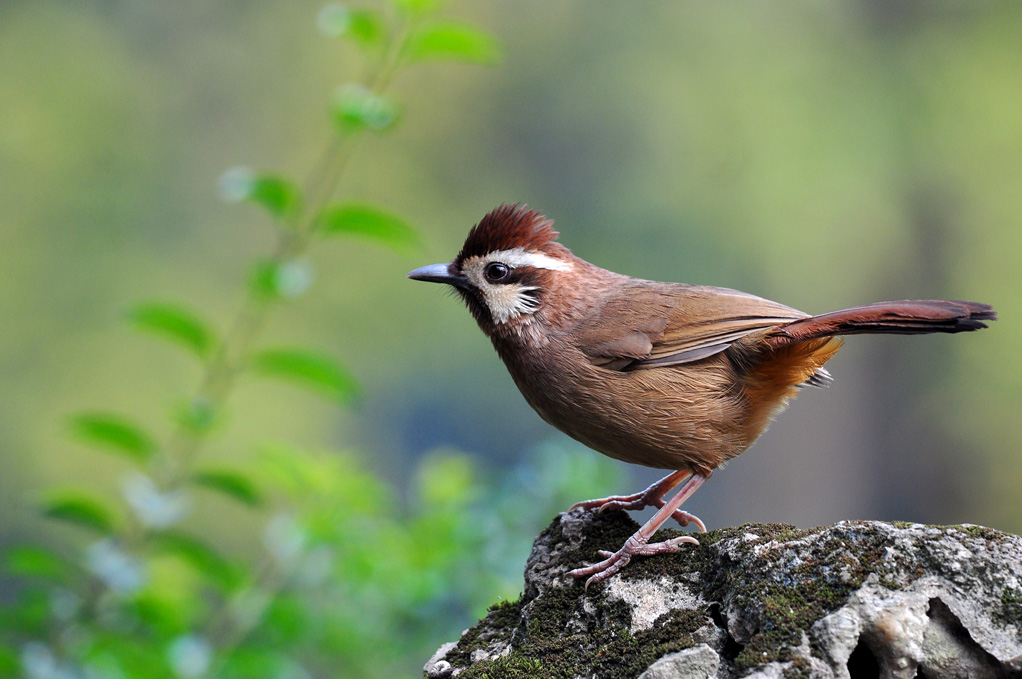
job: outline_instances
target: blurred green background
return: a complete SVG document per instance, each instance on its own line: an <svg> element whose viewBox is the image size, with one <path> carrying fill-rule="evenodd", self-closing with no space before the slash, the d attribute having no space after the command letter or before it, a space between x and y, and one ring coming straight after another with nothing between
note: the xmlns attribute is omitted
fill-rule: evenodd
<svg viewBox="0 0 1022 679"><path fill-rule="evenodd" d="M465 461L466 484L508 489L507 477L546 488L544 513L517 527L498 581L481 584L467 608L429 608L427 629L386 668L411 671L498 596L515 596L529 538L581 491L632 492L657 472L594 462L530 411L461 303L433 288L404 280L410 268L452 258L470 226L501 201L524 201L555 219L563 242L584 259L633 276L735 287L814 313L884 299L941 297L991 302L1002 317L990 330L963 336L853 337L831 365L835 386L805 393L753 448L718 474L687 506L711 527L753 521L821 525L844 519L893 519L941 523L969 522L1022 532L1022 361L1022 265L1022 4L857 0L779 3L451 2L446 13L485 28L503 43L502 63L494 68L446 64L416 67L400 77L394 92L408 113L400 128L365 143L346 175L344 195L377 202L407 217L424 234L425 248L397 255L357 242L329 243L309 258L317 280L305 298L274 315L266 335L276 343L302 343L326 349L352 366L366 394L355 410L338 410L288 386L245 384L231 402L231 424L210 448L210 458L243 463L262 440L284 440L312 448L341 449L354 468L378 477L395 515L422 513L421 460ZM319 35L313 28L321 3L177 2L6 0L0 6L0 413L0 546L70 537L39 518L32 505L43 489L72 483L116 493L125 466L67 440L66 416L83 408L119 409L160 431L171 401L192 391L200 374L177 350L141 339L124 327L119 314L141 298L185 300L214 320L228 318L240 303L248 262L271 245L271 229L258 210L222 204L214 188L220 173L237 162L305 177L330 137L325 102L333 88L358 76L355 50ZM190 521L227 553L243 558L259 549L259 526L246 512L214 500L197 507ZM464 543L477 551L511 527L475 525L483 538ZM0 602L16 595L18 580L0 578ZM468 525L480 514L459 510Z"/></svg>

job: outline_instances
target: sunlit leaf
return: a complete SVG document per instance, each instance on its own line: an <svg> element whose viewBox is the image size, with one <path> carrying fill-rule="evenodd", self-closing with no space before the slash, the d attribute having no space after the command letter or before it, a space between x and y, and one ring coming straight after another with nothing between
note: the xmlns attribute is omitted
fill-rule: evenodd
<svg viewBox="0 0 1022 679"><path fill-rule="evenodd" d="M301 208L301 192L297 185L289 179L271 174L261 174L243 165L227 170L221 177L218 183L219 192L224 199L230 202L251 202L262 206L275 218L289 218Z"/></svg>
<svg viewBox="0 0 1022 679"><path fill-rule="evenodd" d="M14 575L40 577L55 580L63 580L67 572L67 567L63 560L49 550L40 547L24 545L11 548L6 552L4 559L6 571Z"/></svg>
<svg viewBox="0 0 1022 679"><path fill-rule="evenodd" d="M361 84L349 84L340 88L331 101L331 116L340 133L349 133L361 130L381 131L389 128L397 122L399 115L399 110L396 104L384 96L374 93Z"/></svg>
<svg viewBox="0 0 1022 679"><path fill-rule="evenodd" d="M291 564L302 555L309 543L309 532L296 517L286 513L279 513L268 522L263 532L263 542L269 552L283 565Z"/></svg>
<svg viewBox="0 0 1022 679"><path fill-rule="evenodd" d="M84 562L87 568L109 588L121 594L132 594L140 590L148 581L148 570L146 561L129 551L121 541L112 537L107 537L91 543L86 549Z"/></svg>
<svg viewBox="0 0 1022 679"><path fill-rule="evenodd" d="M135 472L121 479L122 496L133 511L135 516L143 526L151 529L162 530L179 523L187 516L191 509L191 498L181 487L172 485L163 488L151 477L143 473Z"/></svg>
<svg viewBox="0 0 1022 679"><path fill-rule="evenodd" d="M260 352L253 358L252 367L255 371L262 375L280 378L311 387L342 403L349 403L358 393L357 382L351 373L332 358L300 349L273 349Z"/></svg>
<svg viewBox="0 0 1022 679"><path fill-rule="evenodd" d="M313 453L297 445L280 442L266 443L260 448L261 456L262 476L275 484L275 488L283 489L291 498L298 498L318 492L321 486L329 486L331 482L330 475L322 470Z"/></svg>
<svg viewBox="0 0 1022 679"><path fill-rule="evenodd" d="M349 26L351 9L345 5L340 3L329 3L321 8L320 12L317 14L316 23L321 32L330 37L339 37L347 33Z"/></svg>
<svg viewBox="0 0 1022 679"><path fill-rule="evenodd" d="M238 586L241 580L241 572L212 547L194 536L176 532L163 532L150 536L155 549L162 553L175 555L189 564L197 571L210 578L224 590L232 590Z"/></svg>
<svg viewBox="0 0 1022 679"><path fill-rule="evenodd" d="M345 37L350 38L357 43L366 46L374 46L382 43L386 28L386 23L382 14L373 10L362 8L352 8L339 3L332 3L323 7L317 17L317 25L323 33L331 37Z"/></svg>
<svg viewBox="0 0 1022 679"><path fill-rule="evenodd" d="M101 412L82 413L72 417L70 423L71 432L78 439L86 443L142 461L151 457L157 449L155 441L139 426L121 415Z"/></svg>
<svg viewBox="0 0 1022 679"><path fill-rule="evenodd" d="M192 482L198 486L219 492L250 506L257 506L261 504L263 498L256 485L251 479L236 470L218 469L214 470L201 470L193 474L191 478Z"/></svg>
<svg viewBox="0 0 1022 679"><path fill-rule="evenodd" d="M498 62L500 55L499 44L495 38L483 30L466 23L453 21L439 21L422 25L410 36L407 46L407 54L409 59L416 61L435 59L460 61L478 64L492 64Z"/></svg>
<svg viewBox="0 0 1022 679"><path fill-rule="evenodd" d="M334 497L337 501L333 508L342 515L351 514L383 514L386 507L392 506L389 496L390 489L384 482L365 469L358 458L349 452L333 451L326 453L308 450L296 445L277 442L263 445L260 449L260 460L263 470L262 477L293 499L327 496ZM331 513L332 521L336 521L337 514Z"/></svg>
<svg viewBox="0 0 1022 679"><path fill-rule="evenodd" d="M214 335L204 322L194 313L180 306L166 303L145 303L137 306L128 312L127 316L138 328L161 335L178 343L203 358L209 355L214 343Z"/></svg>
<svg viewBox="0 0 1022 679"><path fill-rule="evenodd" d="M344 204L328 206L317 217L317 225L321 233L329 235L351 234L372 239L393 247L406 247L417 245L420 241L418 233L403 219L399 216L371 205L363 204Z"/></svg>
<svg viewBox="0 0 1022 679"><path fill-rule="evenodd" d="M50 518L78 525L95 531L102 534L109 534L114 530L115 522L113 511L101 499L73 491L55 494L43 502L41 508L44 515Z"/></svg>

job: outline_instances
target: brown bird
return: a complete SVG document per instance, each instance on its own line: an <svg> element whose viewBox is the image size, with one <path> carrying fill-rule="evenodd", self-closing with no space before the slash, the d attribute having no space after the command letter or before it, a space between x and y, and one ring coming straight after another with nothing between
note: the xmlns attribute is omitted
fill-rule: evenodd
<svg viewBox="0 0 1022 679"><path fill-rule="evenodd" d="M632 556L678 551L682 543L698 543L690 536L650 544L651 535L672 516L684 526L692 522L705 532L703 522L678 508L721 464L746 450L803 385L826 386L832 379L823 366L841 347L840 335L867 333L914 334L978 330L997 317L990 305L964 301L886 301L814 316L766 299L731 289L643 280L605 270L579 258L558 242L551 220L523 205L504 205L488 213L471 231L453 262L422 267L407 274L410 279L453 285L493 345L524 397L545 421L586 445L610 457L655 468L676 470L640 493L583 502L573 506L591 509L659 507L657 513L616 552L603 551L604 561L569 572L572 577L588 577L587 584L605 579L625 566ZM663 496L681 483L679 491L666 503Z"/></svg>

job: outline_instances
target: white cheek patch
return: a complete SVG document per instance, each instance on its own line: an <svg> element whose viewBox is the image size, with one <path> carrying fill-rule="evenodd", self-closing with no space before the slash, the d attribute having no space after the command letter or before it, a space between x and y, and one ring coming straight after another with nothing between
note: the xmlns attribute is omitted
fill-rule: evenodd
<svg viewBox="0 0 1022 679"><path fill-rule="evenodd" d="M501 324L525 314L530 314L537 310L537 299L527 293L536 289L535 287L518 284L506 284L504 285L490 285L482 289L486 302L495 323Z"/></svg>
<svg viewBox="0 0 1022 679"><path fill-rule="evenodd" d="M525 266L540 269L567 271L572 269L572 263L538 252L526 251L523 247L490 253L484 257L473 257L465 261L462 266L462 273L483 295L487 306L495 323L502 324L526 314L534 313L538 308L538 300L534 295L528 294L538 289L533 286L527 286L520 283L492 283L486 280L483 272L486 266L493 262L500 262L513 269Z"/></svg>

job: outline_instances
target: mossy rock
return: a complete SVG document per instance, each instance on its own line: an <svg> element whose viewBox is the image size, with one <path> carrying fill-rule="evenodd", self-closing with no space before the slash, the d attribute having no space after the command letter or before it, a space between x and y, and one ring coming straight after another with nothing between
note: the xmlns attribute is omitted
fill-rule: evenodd
<svg viewBox="0 0 1022 679"><path fill-rule="evenodd" d="M597 549L617 549L638 527L624 512L591 513L578 510L560 516L538 537L527 564L524 593L518 601L497 604L454 645L435 656L424 669L429 678L508 679L517 677L586 678L675 677L683 666L716 677L796 677L917 676L1022 677L1022 538L975 526L933 526L871 522L842 522L831 527L806 530L779 524L749 524L699 535L700 543L673 554L634 558L620 573L588 588L564 576L568 570L598 560ZM666 529L653 538L660 541L680 534Z"/></svg>

